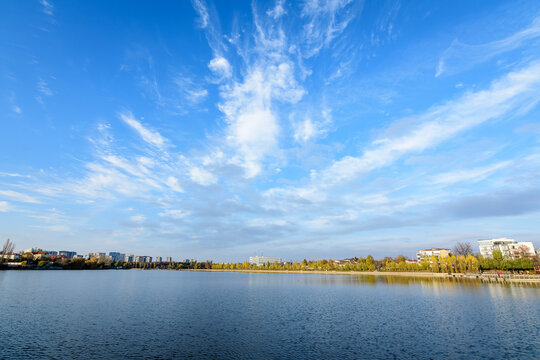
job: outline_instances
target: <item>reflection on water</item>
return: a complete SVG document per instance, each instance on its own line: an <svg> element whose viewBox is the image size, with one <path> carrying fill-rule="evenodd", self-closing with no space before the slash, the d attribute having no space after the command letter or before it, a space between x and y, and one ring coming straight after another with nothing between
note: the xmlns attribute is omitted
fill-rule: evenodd
<svg viewBox="0 0 540 360"><path fill-rule="evenodd" d="M537 339L540 314L539 288L516 284L508 286L469 279L420 278L401 276L236 273L160 271L0 271L0 307L2 314L0 325L0 359L37 358L148 359L198 358L271 359L289 358L300 359L385 359L400 358L431 359L538 358L540 344Z"/></svg>
<svg viewBox="0 0 540 360"><path fill-rule="evenodd" d="M264 284L282 284L290 281L285 277L293 277L295 283L299 285L349 285L390 286L394 285L411 286L419 286L425 289L443 289L446 291L457 289L469 291L481 291L489 289L490 293L497 294L513 294L518 295L526 293L521 289L528 288L535 288L540 289L539 283L525 282L499 283L493 283L483 282L479 279L470 278L438 277L425 277L382 275L337 275L331 274L327 275L323 274L274 274L242 273L242 275L249 277L249 284L254 286Z"/></svg>

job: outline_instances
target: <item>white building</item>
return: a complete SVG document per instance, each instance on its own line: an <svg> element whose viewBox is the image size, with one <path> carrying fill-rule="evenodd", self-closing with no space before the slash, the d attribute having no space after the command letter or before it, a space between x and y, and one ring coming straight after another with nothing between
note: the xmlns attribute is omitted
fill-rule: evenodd
<svg viewBox="0 0 540 360"><path fill-rule="evenodd" d="M155 262L162 262L162 257L158 257L160 256L156 257Z"/></svg>
<svg viewBox="0 0 540 360"><path fill-rule="evenodd" d="M272 264L277 263L279 264L282 263L282 258L272 257L267 257L260 255L262 256L254 256L249 258L249 263L252 264L259 266L263 266L267 264L268 263Z"/></svg>
<svg viewBox="0 0 540 360"><path fill-rule="evenodd" d="M172 258L170 257L166 257L166 262L168 263L172 263Z"/></svg>
<svg viewBox="0 0 540 360"><path fill-rule="evenodd" d="M448 257L451 253L451 249L435 248L430 248L432 249L427 249L419 250L417 254L416 253L417 259L418 261L422 261L426 257L430 258L431 256L435 256L438 258L444 258Z"/></svg>
<svg viewBox="0 0 540 360"><path fill-rule="evenodd" d="M130 262L130 263L134 262L135 256L136 255L130 254L126 254L124 257L123 261L126 262Z"/></svg>
<svg viewBox="0 0 540 360"><path fill-rule="evenodd" d="M485 240L478 240L479 249L482 256L487 257L493 257L493 250L501 250L503 257L519 257L520 251L525 251L527 256L535 256L535 250L532 242L515 242L515 240L504 237Z"/></svg>

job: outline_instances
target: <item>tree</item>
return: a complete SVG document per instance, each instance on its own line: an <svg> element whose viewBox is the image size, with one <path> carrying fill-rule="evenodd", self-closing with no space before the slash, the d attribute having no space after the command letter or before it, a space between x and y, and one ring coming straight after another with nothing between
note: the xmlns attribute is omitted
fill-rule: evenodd
<svg viewBox="0 0 540 360"><path fill-rule="evenodd" d="M523 258L527 257L531 255L528 247L524 245L520 245L516 250L515 252L515 256L519 258Z"/></svg>
<svg viewBox="0 0 540 360"><path fill-rule="evenodd" d="M4 262L6 258L6 256L12 254L15 247L15 244L11 242L9 238L8 238L4 244L2 252L0 256L0 264Z"/></svg>
<svg viewBox="0 0 540 360"><path fill-rule="evenodd" d="M473 253L471 244L467 242L457 242L455 246L454 247L453 252L455 256L459 256L468 257L466 256Z"/></svg>

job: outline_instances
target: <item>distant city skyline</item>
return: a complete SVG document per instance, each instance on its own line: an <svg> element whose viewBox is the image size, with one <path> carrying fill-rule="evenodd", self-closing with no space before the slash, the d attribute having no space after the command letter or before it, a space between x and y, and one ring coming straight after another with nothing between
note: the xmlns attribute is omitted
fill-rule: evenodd
<svg viewBox="0 0 540 360"><path fill-rule="evenodd" d="M452 248L456 242L470 242L478 252L477 240L506 237L540 246L540 54L540 2L466 1L411 2L338 0L326 3L317 1L173 2L114 1L68 2L37 0L0 3L0 110L0 240L11 239L19 250L36 246L56 251L111 252L218 261L244 261L257 252L289 260L405 255L413 259L418 249Z"/></svg>

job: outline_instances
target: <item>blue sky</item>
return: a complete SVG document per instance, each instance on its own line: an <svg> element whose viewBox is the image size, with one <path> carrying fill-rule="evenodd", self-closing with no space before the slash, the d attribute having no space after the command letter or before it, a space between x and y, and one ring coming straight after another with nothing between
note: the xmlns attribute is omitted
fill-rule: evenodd
<svg viewBox="0 0 540 360"><path fill-rule="evenodd" d="M413 255L419 247L452 247L455 242L502 236L540 243L540 4L536 1L322 1L269 2L227 1L78 1L3 1L0 5L0 238L11 238L19 249L35 246L56 250L117 251L155 256L240 261L258 251L288 259Z"/></svg>

